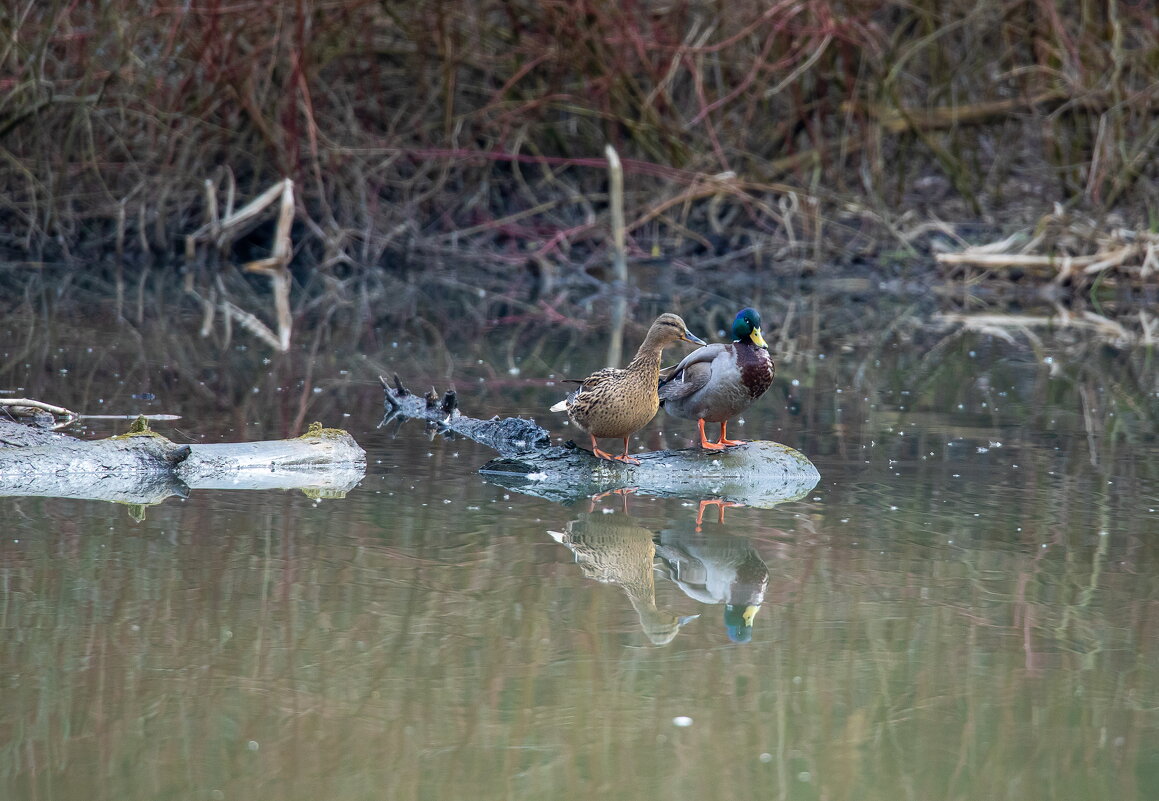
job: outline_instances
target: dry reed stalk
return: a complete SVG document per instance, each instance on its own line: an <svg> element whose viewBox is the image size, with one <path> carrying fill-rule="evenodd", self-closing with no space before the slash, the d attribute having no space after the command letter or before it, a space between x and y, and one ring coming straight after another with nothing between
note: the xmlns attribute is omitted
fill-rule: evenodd
<svg viewBox="0 0 1159 801"><path fill-rule="evenodd" d="M605 150L608 162L610 192L609 196L613 251L612 255L614 282L614 294L611 317L611 333L608 347L607 366L618 367L622 358L624 325L626 317L628 272L625 249L624 195L623 168L616 150L609 143Z"/></svg>
<svg viewBox="0 0 1159 801"><path fill-rule="evenodd" d="M270 278L273 293L277 333L255 316L224 299L219 306L229 320L233 320L278 351L284 352L289 349L293 325L290 297L292 278L288 266L294 252L290 235L295 213L294 181L284 178L263 192L240 209L230 213L233 202L233 191L228 194L227 215L219 220L216 192L210 181L205 182L206 193L211 198L206 205L208 220L185 240L186 260L195 261L200 244L211 244L220 254L271 206L278 203L278 215L270 256L243 264L243 271L263 274ZM207 336L212 327L217 289L216 281L207 298L201 299L204 309L201 334ZM187 290L193 293L192 270L187 281Z"/></svg>

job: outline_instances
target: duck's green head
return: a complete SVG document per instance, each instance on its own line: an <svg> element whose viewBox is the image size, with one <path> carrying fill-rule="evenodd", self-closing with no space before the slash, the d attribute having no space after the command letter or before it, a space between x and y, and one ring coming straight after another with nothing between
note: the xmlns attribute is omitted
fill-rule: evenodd
<svg viewBox="0 0 1159 801"><path fill-rule="evenodd" d="M760 315L755 309L745 308L738 313L734 321L732 330L735 341L750 341L759 347L767 348L767 344L762 335Z"/></svg>
<svg viewBox="0 0 1159 801"><path fill-rule="evenodd" d="M760 608L759 604L746 606L727 604L724 611L724 620L730 641L738 643L746 643L752 640L753 621Z"/></svg>

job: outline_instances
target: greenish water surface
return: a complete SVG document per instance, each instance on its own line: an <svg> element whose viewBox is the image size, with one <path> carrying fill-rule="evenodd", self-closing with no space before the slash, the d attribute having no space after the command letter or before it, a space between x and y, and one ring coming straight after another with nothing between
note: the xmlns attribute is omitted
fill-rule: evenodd
<svg viewBox="0 0 1159 801"><path fill-rule="evenodd" d="M771 508L701 506L699 498L606 497L566 507L486 483L475 471L493 454L469 442L430 439L417 423L385 431L375 373L397 369L417 388L446 384L437 354L314 353L309 365L198 363L201 380L233 368L235 394L221 403L164 389L185 368L105 331L115 370L94 364L91 332L69 329L49 346L8 361L4 382L86 410L129 410L131 393L156 392L146 409L187 415L162 431L177 440L282 437L299 417L346 427L368 451L367 477L347 497L318 500L297 492L197 492L144 510L92 501L0 498L0 797L15 799L588 799L1145 799L1159 797L1159 447L1155 431L1156 370L1149 358L1082 338L1006 341L982 335L794 342L781 361L777 384L729 435L783 441L812 458L822 479L807 497ZM512 364L508 349L485 340L453 376L468 413L529 414L564 438L574 434L545 411L562 390L544 381L597 365L587 352ZM660 415L637 440L637 447L684 447L695 426ZM729 598L758 608L750 631L725 618ZM105 434L127 423L93 423L88 434Z"/></svg>

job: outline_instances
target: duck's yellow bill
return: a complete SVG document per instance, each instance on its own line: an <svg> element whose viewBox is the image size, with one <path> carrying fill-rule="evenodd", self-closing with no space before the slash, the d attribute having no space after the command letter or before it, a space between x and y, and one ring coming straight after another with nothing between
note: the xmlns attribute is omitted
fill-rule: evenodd
<svg viewBox="0 0 1159 801"><path fill-rule="evenodd" d="M763 337L759 328L755 328L750 335L751 340L756 346L767 348L767 344Z"/></svg>
<svg viewBox="0 0 1159 801"><path fill-rule="evenodd" d="M750 605L745 608L743 615L744 624L748 627L752 627L754 619L760 609L760 605Z"/></svg>

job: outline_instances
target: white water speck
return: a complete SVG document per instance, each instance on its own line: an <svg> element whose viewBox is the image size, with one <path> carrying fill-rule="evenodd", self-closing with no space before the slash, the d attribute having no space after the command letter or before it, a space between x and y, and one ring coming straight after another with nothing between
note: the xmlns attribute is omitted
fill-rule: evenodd
<svg viewBox="0 0 1159 801"><path fill-rule="evenodd" d="M677 716L673 718L673 725L680 727L689 727L693 725L693 719L688 716Z"/></svg>
<svg viewBox="0 0 1159 801"><path fill-rule="evenodd" d="M525 478L532 481L542 481L547 478L547 474L544 472L532 472L534 473L526 474Z"/></svg>

